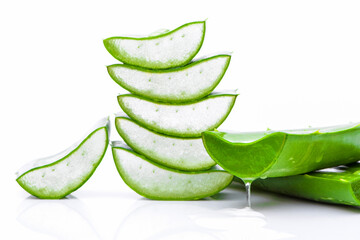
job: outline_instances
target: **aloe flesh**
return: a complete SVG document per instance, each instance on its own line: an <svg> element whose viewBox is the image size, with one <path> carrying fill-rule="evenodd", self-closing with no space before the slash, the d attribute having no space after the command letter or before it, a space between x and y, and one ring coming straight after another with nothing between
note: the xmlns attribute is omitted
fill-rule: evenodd
<svg viewBox="0 0 360 240"><path fill-rule="evenodd" d="M188 172L172 169L158 164L147 159L143 156L136 153L124 145L114 142L112 145L112 150L115 164L121 177L127 185L139 194L149 199L166 200L194 200L204 198L216 194L228 186L232 182L233 176L225 171L216 170L212 170L192 172Z"/></svg>
<svg viewBox="0 0 360 240"><path fill-rule="evenodd" d="M237 95L236 93L219 93L215 94L212 94L200 100L183 104L169 104L156 102L148 100L136 95L129 94L119 95L118 100L120 106L125 113L134 120L143 126L154 131L172 136L181 137L200 137L202 132L206 130L212 130L218 127L226 118L230 112L235 102Z"/></svg>
<svg viewBox="0 0 360 240"><path fill-rule="evenodd" d="M203 132L203 139L204 145L210 156L223 168L238 177L244 180L253 180L257 178L276 177L281 177L301 174L320 169L332 167L357 161L360 157L360 127L357 123L338 127L331 127L319 129L313 129L295 130L275 132L270 131L254 133L232 133L209 131Z"/></svg>
<svg viewBox="0 0 360 240"><path fill-rule="evenodd" d="M130 92L153 100L165 102L177 103L193 101L202 98L211 93L221 80L225 73L229 65L231 56L229 55L222 54L199 60L191 63L183 67L175 68L164 70L150 70L124 64L116 64L107 67L109 74L114 81Z"/></svg>
<svg viewBox="0 0 360 240"><path fill-rule="evenodd" d="M254 182L254 187L269 191L306 199L329 203L360 206L360 163L354 163L347 166L341 166L294 176L273 178L263 179L259 179Z"/></svg>
<svg viewBox="0 0 360 240"><path fill-rule="evenodd" d="M201 47L204 39L205 31L205 22L202 21L198 22L193 22L185 24L171 31L159 35L139 38L131 37L112 37L104 40L104 46L113 57L124 63L145 68L154 69L163 69L181 66L186 64L197 54Z"/></svg>
<svg viewBox="0 0 360 240"><path fill-rule="evenodd" d="M82 186L91 176L94 172L104 156L109 142L108 138L109 134L109 123L108 119L102 119L95 127L83 140L74 144L64 151L53 156L35 160L22 167L17 173L17 178L16 180L21 187L29 193L39 198L50 199L59 199L68 195Z"/></svg>
<svg viewBox="0 0 360 240"><path fill-rule="evenodd" d="M179 138L161 134L147 129L138 124L129 118L124 116L119 116L115 118L115 125L118 132L122 138L133 150L158 163L168 167L186 171L195 171L208 169L215 165L215 163L207 153L203 145L201 138Z"/></svg>

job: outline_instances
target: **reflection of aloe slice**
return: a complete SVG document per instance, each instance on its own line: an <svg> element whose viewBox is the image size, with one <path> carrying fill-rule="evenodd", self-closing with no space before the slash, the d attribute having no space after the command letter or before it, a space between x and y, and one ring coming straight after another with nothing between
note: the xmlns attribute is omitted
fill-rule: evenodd
<svg viewBox="0 0 360 240"><path fill-rule="evenodd" d="M119 103L124 112L137 122L146 127L161 133L181 137L200 137L202 132L206 130L212 130L220 125L226 118L230 112L236 100L237 94L233 93L223 94L219 93L210 95L207 97L195 102L190 103L173 105L146 100L138 96L129 94L119 95L118 98Z"/></svg>
<svg viewBox="0 0 360 240"><path fill-rule="evenodd" d="M124 182L136 192L141 195L151 199L168 200L192 200L199 199L213 195L219 192L231 183L233 176L225 171L211 170L200 172L187 172L171 169L155 163L138 154L118 143L113 143L112 152L117 169Z"/></svg>
<svg viewBox="0 0 360 240"><path fill-rule="evenodd" d="M215 165L215 163L207 153L203 145L201 138L178 138L160 134L149 130L140 126L130 119L125 117L117 117L115 121L116 128L120 135L129 146L137 152L152 160L168 167L183 170L201 170L208 169Z"/></svg>
<svg viewBox="0 0 360 240"><path fill-rule="evenodd" d="M190 22L174 30L155 36L139 38L129 37L112 37L104 40L104 45L111 55L122 62L128 64L147 68L158 69L162 69L180 66L189 62L197 53L200 49L205 35L205 22Z"/></svg>
<svg viewBox="0 0 360 240"><path fill-rule="evenodd" d="M199 99L209 94L218 84L225 73L230 61L230 55L218 55L216 56L200 60L181 68L166 70L151 70L143 69L127 65L116 64L108 67L108 71L111 77L121 86L131 92L142 96L148 98L156 100L175 103L176 102L184 102Z"/></svg>
<svg viewBox="0 0 360 240"><path fill-rule="evenodd" d="M231 173L243 179L252 179L260 177L277 177L295 175L304 173L319 169L336 166L353 162L360 159L360 125L349 125L338 128L327 128L315 130L301 130L276 132L248 133L235 133L213 132L208 131L203 133L203 140L205 147L209 154L218 164Z"/></svg>
<svg viewBox="0 0 360 240"><path fill-rule="evenodd" d="M57 199L62 198L79 188L88 180L102 160L108 145L108 133L109 123L108 119L104 119L99 122L91 133L82 141L74 144L63 152L53 156L36 160L24 166L17 174L18 176L17 181L26 191L35 196L41 198L49 198Z"/></svg>
<svg viewBox="0 0 360 240"><path fill-rule="evenodd" d="M114 239L124 239L124 236L131 236L131 239L142 240L189 239L205 239L207 240L220 239L213 235L214 230L200 227L195 224L188 215L194 212L199 212L209 209L209 203L214 201L203 201L197 207L194 202L183 201L173 202L145 201L138 201L130 208L134 208L123 220L118 229ZM146 226L139 231L137 226ZM173 216L176 216L176 223L175 225ZM187 236L189 231L191 231L191 235Z"/></svg>
<svg viewBox="0 0 360 240"><path fill-rule="evenodd" d="M39 201L30 197L23 201L21 208L24 208L17 217L17 221L21 223L24 226L34 231L42 234L46 234L46 239L101 239L95 228L87 211L87 209L81 201L75 198L70 196L60 201L46 200ZM26 239L39 239L31 234L30 234Z"/></svg>
<svg viewBox="0 0 360 240"><path fill-rule="evenodd" d="M360 206L360 163L356 163L349 166L342 166L331 169L326 169L305 174L287 177L262 179L258 179L254 183L256 187L266 190L284 194L323 202Z"/></svg>

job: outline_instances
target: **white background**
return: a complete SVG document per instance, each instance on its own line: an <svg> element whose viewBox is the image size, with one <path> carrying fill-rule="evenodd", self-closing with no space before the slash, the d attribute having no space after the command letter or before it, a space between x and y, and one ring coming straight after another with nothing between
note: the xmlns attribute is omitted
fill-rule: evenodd
<svg viewBox="0 0 360 240"><path fill-rule="evenodd" d="M221 220L204 227L192 220L192 214L207 213L231 207L241 208L245 203L244 191L235 186L214 198L205 201L177 202L148 201L130 190L122 181L115 168L109 151L92 178L68 200L54 201L43 201L32 198L15 182L15 171L30 160L59 152L80 138L97 120L120 110L116 100L117 93L124 92L108 75L105 66L118 62L104 49L102 39L119 35L146 35L163 28L173 29L187 22L207 19L207 29L204 44L197 57L225 51L234 52L229 68L217 89L238 89L240 94L232 112L220 129L243 131L327 126L360 121L359 83L360 79L360 3L356 1L194 1L43 1L0 1L0 49L1 163L0 172L1 192L0 218L1 224L0 239L9 239L90 238L111 239L117 237L125 239L275 239L286 236L301 239L356 239L360 218L358 209L317 203L264 193L254 193L253 212L257 217L239 216L234 223L221 227ZM119 139L118 133L112 131L112 140Z"/></svg>

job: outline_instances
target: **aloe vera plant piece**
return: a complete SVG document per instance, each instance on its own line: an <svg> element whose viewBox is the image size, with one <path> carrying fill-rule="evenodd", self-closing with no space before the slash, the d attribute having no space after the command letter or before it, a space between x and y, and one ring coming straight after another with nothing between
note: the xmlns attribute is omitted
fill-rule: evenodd
<svg viewBox="0 0 360 240"><path fill-rule="evenodd" d="M203 133L203 139L204 145L210 156L223 168L241 179L254 179L258 178L291 176L309 172L320 169L351 163L360 159L360 127L357 123L343 126L314 129L298 130L274 132L270 131L254 133L237 133L215 132L208 131Z"/></svg>
<svg viewBox="0 0 360 240"><path fill-rule="evenodd" d="M121 177L127 185L139 194L149 199L166 200L194 200L199 199L213 195L226 188L231 182L234 176L224 171L216 170L210 170L199 172L187 172L168 168L151 161L140 155L134 152L125 145L123 145L118 142L112 142L112 150L115 163L118 171Z"/></svg>
<svg viewBox="0 0 360 240"><path fill-rule="evenodd" d="M104 44L109 53L115 58L124 63L141 67L155 69L163 69L181 66L187 63L197 54L201 47L204 39L205 31L205 21L198 21L185 24L171 31L159 35L139 38L131 37L112 37L104 40Z"/></svg>
<svg viewBox="0 0 360 240"><path fill-rule="evenodd" d="M254 182L255 187L269 191L302 198L323 202L349 205L360 206L360 163L355 163L348 166L339 166L339 167L321 170L301 175L285 177L263 179L259 179Z"/></svg>
<svg viewBox="0 0 360 240"><path fill-rule="evenodd" d="M237 95L236 93L220 93L216 94L212 94L207 97L195 102L180 104L169 104L150 101L136 95L129 94L119 95L118 100L120 106L126 114L130 116L134 120L145 127L164 134L180 137L200 137L202 132L206 130L212 130L218 127L226 118L230 112L235 102Z"/></svg>
<svg viewBox="0 0 360 240"><path fill-rule="evenodd" d="M192 171L209 169L216 164L207 153L203 145L201 138L179 138L161 134L147 129L139 125L129 118L120 116L115 118L115 125L118 132L123 139L132 149L150 159L153 161L168 167L186 171Z"/></svg>
<svg viewBox="0 0 360 240"><path fill-rule="evenodd" d="M21 187L29 193L39 198L52 199L59 199L64 197L81 187L91 176L101 161L106 151L109 142L108 138L109 120L107 118L101 120L85 138L69 147L69 148L60 153L53 156L35 160L22 167L17 173L17 181Z"/></svg>
<svg viewBox="0 0 360 240"><path fill-rule="evenodd" d="M221 80L227 69L230 62L231 56L223 54L215 56L197 61L183 67L165 70L153 70L145 69L123 64L116 64L107 67L108 71L113 80L121 86L130 92L153 100L176 103L196 100L202 98L211 93Z"/></svg>

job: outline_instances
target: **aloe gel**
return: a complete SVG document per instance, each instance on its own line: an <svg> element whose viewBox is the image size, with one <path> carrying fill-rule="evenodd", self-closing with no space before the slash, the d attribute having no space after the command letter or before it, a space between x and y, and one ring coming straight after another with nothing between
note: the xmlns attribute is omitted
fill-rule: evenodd
<svg viewBox="0 0 360 240"><path fill-rule="evenodd" d="M22 188L31 194L39 198L52 199L59 199L64 197L81 187L92 175L101 161L106 151L109 142L108 138L109 134L109 121L107 118L100 121L84 139L74 144L70 147L62 152L53 156L36 160L29 163L21 168L17 173L17 178L16 180Z"/></svg>

